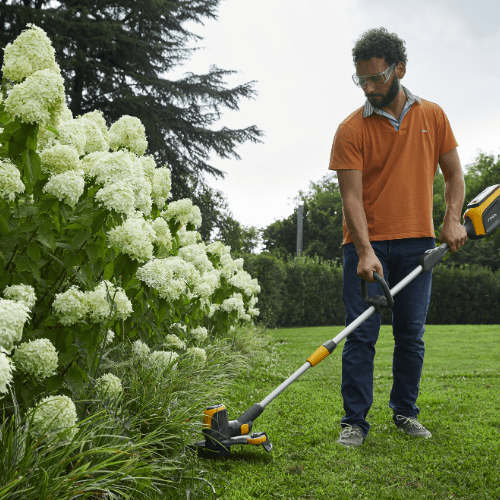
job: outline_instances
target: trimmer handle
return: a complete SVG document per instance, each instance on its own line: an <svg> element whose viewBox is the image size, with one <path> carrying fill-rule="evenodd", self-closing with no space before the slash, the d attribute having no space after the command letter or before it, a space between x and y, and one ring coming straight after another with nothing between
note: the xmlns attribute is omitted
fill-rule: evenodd
<svg viewBox="0 0 500 500"><path fill-rule="evenodd" d="M381 314L383 308L394 308L394 300L388 285L382 276L377 273L378 272L373 272L373 276L375 280L379 282L382 287L385 297L378 295L376 295L370 298L368 296L368 284L365 280L361 279L361 289L362 293L363 301L367 304L374 307L377 313Z"/></svg>

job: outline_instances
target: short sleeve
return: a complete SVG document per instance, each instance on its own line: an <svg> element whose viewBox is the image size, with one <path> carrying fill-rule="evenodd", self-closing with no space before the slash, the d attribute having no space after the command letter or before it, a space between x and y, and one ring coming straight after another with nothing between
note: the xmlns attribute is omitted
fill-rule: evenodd
<svg viewBox="0 0 500 500"><path fill-rule="evenodd" d="M458 144L453 133L451 126L447 117L444 111L439 107L438 119L439 141L439 156L443 155L456 148Z"/></svg>
<svg viewBox="0 0 500 500"><path fill-rule="evenodd" d="M363 170L362 130L353 128L349 122L343 122L338 128L335 135L331 151L329 167L330 170L352 169Z"/></svg>

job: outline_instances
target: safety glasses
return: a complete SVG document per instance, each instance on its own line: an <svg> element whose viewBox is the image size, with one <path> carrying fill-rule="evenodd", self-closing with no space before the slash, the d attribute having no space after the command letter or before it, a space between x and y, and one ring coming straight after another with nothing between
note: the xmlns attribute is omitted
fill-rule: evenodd
<svg viewBox="0 0 500 500"><path fill-rule="evenodd" d="M393 64L381 73L373 75L367 75L361 76L353 75L352 78L355 84L361 88L365 86L368 80L373 83L378 84L385 84L389 80L390 76L396 65L397 64Z"/></svg>

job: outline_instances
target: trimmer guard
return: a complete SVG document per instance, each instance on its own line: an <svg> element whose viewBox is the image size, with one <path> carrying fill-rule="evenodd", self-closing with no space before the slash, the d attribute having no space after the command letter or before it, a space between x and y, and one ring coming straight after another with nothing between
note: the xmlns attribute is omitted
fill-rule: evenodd
<svg viewBox="0 0 500 500"><path fill-rule="evenodd" d="M262 413L263 409L259 404L255 404L246 412L237 419L233 421L228 421L227 410L223 404L209 406L204 412L204 426L203 433L206 440L197 442L196 445L199 455L210 458L229 456L231 446L240 444L245 445L262 445L266 451L271 452L272 446L266 432L250 433L253 424L253 420Z"/></svg>

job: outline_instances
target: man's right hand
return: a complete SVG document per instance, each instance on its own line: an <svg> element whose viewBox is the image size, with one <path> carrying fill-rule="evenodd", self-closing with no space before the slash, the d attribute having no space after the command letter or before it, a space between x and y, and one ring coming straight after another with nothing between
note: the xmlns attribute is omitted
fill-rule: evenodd
<svg viewBox="0 0 500 500"><path fill-rule="evenodd" d="M373 272L377 272L379 275L383 277L383 267L372 248L371 251L368 251L359 255L359 261L357 269L357 273L359 277L366 281L370 283L374 283Z"/></svg>

